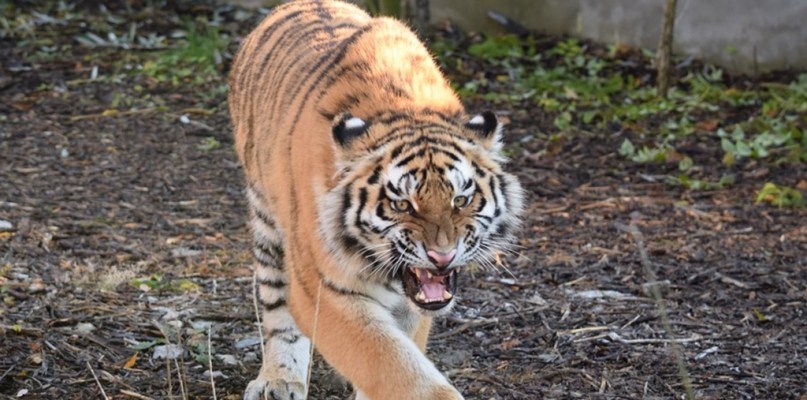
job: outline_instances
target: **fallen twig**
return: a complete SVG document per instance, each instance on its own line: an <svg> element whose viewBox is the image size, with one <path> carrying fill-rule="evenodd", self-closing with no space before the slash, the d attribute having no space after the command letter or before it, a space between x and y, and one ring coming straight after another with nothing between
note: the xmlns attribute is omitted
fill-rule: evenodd
<svg viewBox="0 0 807 400"><path fill-rule="evenodd" d="M0 382L2 382L5 377L16 367L16 364L14 364L0 376Z"/></svg>
<svg viewBox="0 0 807 400"><path fill-rule="evenodd" d="M95 119L103 117L116 116L120 116L142 114L152 112L159 109L155 107L142 109L123 111L112 110L108 110L102 113L74 116L70 118L71 122L88 119Z"/></svg>
<svg viewBox="0 0 807 400"><path fill-rule="evenodd" d="M127 396L136 398L142 400L154 400L153 398L142 395L138 393L123 389L122 390L121 388L120 393Z"/></svg>
<svg viewBox="0 0 807 400"><path fill-rule="evenodd" d="M688 400L695 400L691 381L680 348L674 334L666 308L664 305L659 285L653 285L649 288L655 300L656 305L662 320L662 324L669 339L669 343L678 367L682 383ZM619 223L614 224L618 229L624 232L630 233L633 237L637 247L641 264L649 281L658 281L657 277L647 254L643 239L643 235L636 225L635 221L631 221L629 226Z"/></svg>
<svg viewBox="0 0 807 400"><path fill-rule="evenodd" d="M449 331L434 335L430 338L435 339L439 339L455 335L464 331L472 327L476 327L494 324L499 322L499 318L488 318L490 319L474 320L467 320L460 326Z"/></svg>
<svg viewBox="0 0 807 400"><path fill-rule="evenodd" d="M0 332L7 331L12 331L18 334L35 337L41 337L43 334L43 330L36 328L28 328L16 325L15 326L9 325L0 324Z"/></svg>
<svg viewBox="0 0 807 400"><path fill-rule="evenodd" d="M87 365L93 376L105 400L109 400L108 396L106 395L105 391L98 378L94 370L88 360Z"/></svg>
<svg viewBox="0 0 807 400"><path fill-rule="evenodd" d="M208 346L207 351L211 385L213 394L213 400L217 400L216 388L215 383L215 378L213 373L212 354L212 342L211 338L212 324L208 326Z"/></svg>
<svg viewBox="0 0 807 400"><path fill-rule="evenodd" d="M738 287L745 289L749 289L748 285L740 281L722 274L718 272L714 272L715 277L717 277L721 282L729 284L732 284Z"/></svg>

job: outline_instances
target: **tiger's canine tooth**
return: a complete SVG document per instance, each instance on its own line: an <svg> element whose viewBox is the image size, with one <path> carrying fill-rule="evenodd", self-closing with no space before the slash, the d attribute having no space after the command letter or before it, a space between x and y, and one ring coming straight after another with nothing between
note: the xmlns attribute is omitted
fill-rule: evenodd
<svg viewBox="0 0 807 400"><path fill-rule="evenodd" d="M444 289L442 296L444 300L450 300L453 296L448 290Z"/></svg>
<svg viewBox="0 0 807 400"><path fill-rule="evenodd" d="M428 269L426 270L428 279L432 279L433 278L433 274Z"/></svg>
<svg viewBox="0 0 807 400"><path fill-rule="evenodd" d="M424 302L426 301L426 297L424 292L423 290L419 290L417 294L415 296L415 300L422 302Z"/></svg>

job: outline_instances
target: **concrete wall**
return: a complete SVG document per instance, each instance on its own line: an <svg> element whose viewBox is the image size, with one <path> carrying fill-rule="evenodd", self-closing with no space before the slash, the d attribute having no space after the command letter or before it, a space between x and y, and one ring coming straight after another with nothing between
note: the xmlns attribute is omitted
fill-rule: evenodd
<svg viewBox="0 0 807 400"><path fill-rule="evenodd" d="M794 68L807 69L807 0L678 0L673 51L677 55L691 55L733 70L749 73L755 72L755 61L760 72L775 69ZM655 49L658 45L664 4L664 0L431 0L432 22L448 19L464 29L477 30L497 30L497 26L486 17L487 10L495 10L532 29L555 34L568 34L608 43L623 43L633 46Z"/></svg>
<svg viewBox="0 0 807 400"><path fill-rule="evenodd" d="M690 55L735 71L750 73L789 68L807 69L807 0L678 0L673 51L677 56ZM531 29L554 34L567 34L607 43L623 43L636 47L656 48L659 41L664 0L430 0L432 23L448 19L461 28L474 31L498 31L502 29L487 17L487 10L495 10ZM276 4L279 0L228 0L235 4L267 5ZM359 3L363 0L352 0Z"/></svg>

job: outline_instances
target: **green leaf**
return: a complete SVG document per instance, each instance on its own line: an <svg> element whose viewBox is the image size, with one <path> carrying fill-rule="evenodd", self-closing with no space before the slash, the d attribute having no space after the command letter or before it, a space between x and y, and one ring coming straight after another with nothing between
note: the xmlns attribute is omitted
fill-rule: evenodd
<svg viewBox="0 0 807 400"><path fill-rule="evenodd" d="M690 157L686 156L684 158L680 160L678 166L680 171L685 171L689 170L692 166L693 165L693 161Z"/></svg>
<svg viewBox="0 0 807 400"><path fill-rule="evenodd" d="M736 151L737 155L747 157L752 155L752 151L751 149L746 142L742 141L738 141L736 144Z"/></svg>
<svg viewBox="0 0 807 400"><path fill-rule="evenodd" d="M619 154L625 157L629 158L633 157L636 151L636 149L632 142L628 139L625 139L620 147L619 152Z"/></svg>
<svg viewBox="0 0 807 400"><path fill-rule="evenodd" d="M161 338L160 340L149 341L145 342L139 342L136 344L132 346L132 349L137 351L141 351L146 350L162 342Z"/></svg>
<svg viewBox="0 0 807 400"><path fill-rule="evenodd" d="M736 151L735 146L733 142L727 138L723 137L721 140L721 146L724 151L724 152L732 154L736 153Z"/></svg>

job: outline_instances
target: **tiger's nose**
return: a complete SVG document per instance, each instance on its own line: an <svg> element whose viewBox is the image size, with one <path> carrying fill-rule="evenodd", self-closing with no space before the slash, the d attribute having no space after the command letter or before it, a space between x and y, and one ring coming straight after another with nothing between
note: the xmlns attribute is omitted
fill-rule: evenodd
<svg viewBox="0 0 807 400"><path fill-rule="evenodd" d="M457 250L453 249L447 253L444 253L432 250L427 250L427 256L432 263L439 268L444 268L448 266L454 258L456 254Z"/></svg>

